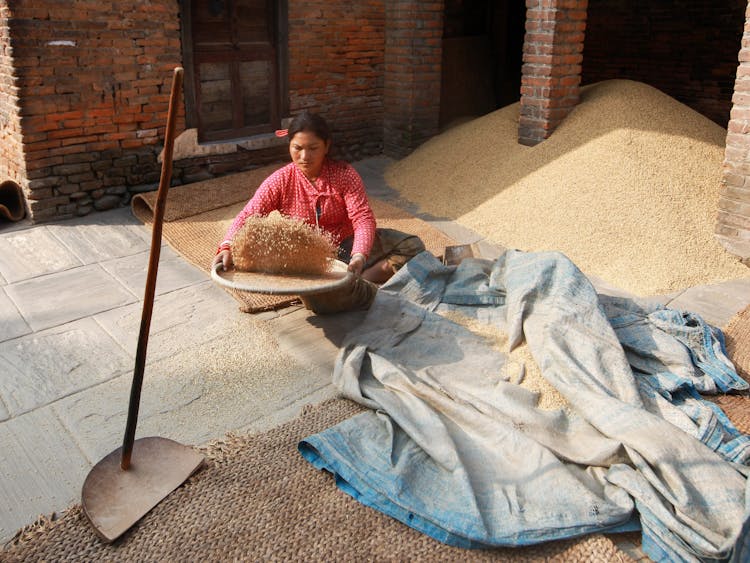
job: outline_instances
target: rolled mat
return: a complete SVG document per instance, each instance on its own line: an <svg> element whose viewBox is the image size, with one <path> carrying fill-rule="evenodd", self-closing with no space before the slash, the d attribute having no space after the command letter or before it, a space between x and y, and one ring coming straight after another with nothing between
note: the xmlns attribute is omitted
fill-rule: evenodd
<svg viewBox="0 0 750 563"><path fill-rule="evenodd" d="M168 192L164 218L163 237L184 258L208 273L217 249L233 220L261 183L279 165L272 165L241 173L173 188ZM436 255L441 255L445 247L456 243L451 238L427 223L396 207L382 201L371 198L370 203L377 220L378 227L387 227L419 236L429 251ZM298 300L297 296L259 294L226 289L238 300L242 311L251 313L282 308ZM148 192L134 196L131 205L134 215L147 225L152 224L156 192Z"/></svg>
<svg viewBox="0 0 750 563"><path fill-rule="evenodd" d="M0 215L6 219L13 222L20 221L25 215L25 209L22 189L16 182L8 180L0 183Z"/></svg>
<svg viewBox="0 0 750 563"><path fill-rule="evenodd" d="M55 521L43 520L21 531L0 555L3 561L303 561L557 561L595 562L632 560L607 537L598 535L528 547L470 551L445 545L361 504L336 487L330 474L313 469L297 452L297 444L302 438L321 431L361 411L361 407L345 399L333 399L313 407L308 406L297 419L264 433L244 436L233 435L199 448L208 458L207 465L161 502L112 545L98 539L79 506L71 508Z"/></svg>

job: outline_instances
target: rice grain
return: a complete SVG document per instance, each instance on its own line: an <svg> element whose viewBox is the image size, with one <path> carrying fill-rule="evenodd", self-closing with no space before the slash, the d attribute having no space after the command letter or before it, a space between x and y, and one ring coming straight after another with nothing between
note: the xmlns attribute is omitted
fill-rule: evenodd
<svg viewBox="0 0 750 563"><path fill-rule="evenodd" d="M439 134L386 171L386 180L405 199L418 205L423 212L450 218L502 246L528 251L560 250L587 274L593 274L637 295L653 295L750 275L750 270L715 241L714 230L727 130L654 88L629 80L611 80L583 87L580 104L548 139L531 148L517 143L519 104L514 104Z"/></svg>

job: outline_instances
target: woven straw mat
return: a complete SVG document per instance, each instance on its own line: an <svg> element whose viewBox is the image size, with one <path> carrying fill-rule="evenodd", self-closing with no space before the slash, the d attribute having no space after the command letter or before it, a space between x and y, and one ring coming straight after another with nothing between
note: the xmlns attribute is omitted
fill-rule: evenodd
<svg viewBox="0 0 750 563"><path fill-rule="evenodd" d="M320 405L306 408L298 419L263 433L246 436L230 436L200 448L207 455L208 463L182 486L168 496L113 544L107 545L98 539L79 506L70 509L55 521L42 521L22 531L0 556L3 561L237 561L269 560L284 561L561 561L598 563L631 560L608 537L597 535L521 548L469 551L444 545L358 502L337 488L330 474L315 469L298 454L296 446L302 438L321 431L359 412L362 408L346 399L332 399Z"/></svg>
<svg viewBox="0 0 750 563"><path fill-rule="evenodd" d="M734 317L723 330L726 340L728 354L735 366L737 373L746 380L750 382L750 305ZM729 395L707 396L706 398L711 400L720 406L741 433L750 434L750 396L744 395Z"/></svg>
<svg viewBox="0 0 750 563"><path fill-rule="evenodd" d="M208 273L217 249L232 221L260 184L279 165L273 165L242 173L173 188L169 190L164 211L163 238L186 259ZM456 243L452 239L427 223L398 208L376 199L369 199L379 227L390 228L419 236L428 250L437 256L442 255L445 247ZM269 295L227 289L239 302L242 311L251 313L284 307L298 300L297 296ZM147 192L134 197L131 203L133 214L145 224L152 224L157 192Z"/></svg>

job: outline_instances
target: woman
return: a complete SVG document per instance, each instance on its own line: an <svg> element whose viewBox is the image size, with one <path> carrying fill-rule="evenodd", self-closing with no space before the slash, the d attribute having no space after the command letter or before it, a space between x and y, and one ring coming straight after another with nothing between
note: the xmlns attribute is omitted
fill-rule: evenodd
<svg viewBox="0 0 750 563"><path fill-rule="evenodd" d="M339 259L348 263L348 269L355 274L355 287L349 293L363 294L347 306L345 297L335 309L368 307L374 295L374 289L364 290L360 279L377 284L385 282L412 257L424 250L424 245L418 237L389 229L377 229L374 215L368 202L363 181L354 168L347 163L333 160L327 156L331 146L330 131L326 122L321 116L306 111L293 118L287 133L292 162L273 173L265 180L231 225L214 259L214 265L221 263L224 269L232 267L230 241L249 216L264 216L275 210L287 216L303 220L328 232L339 247ZM330 294L318 294L302 301L315 312L333 312L316 302L329 300ZM337 291L333 297L342 297L341 292Z"/></svg>

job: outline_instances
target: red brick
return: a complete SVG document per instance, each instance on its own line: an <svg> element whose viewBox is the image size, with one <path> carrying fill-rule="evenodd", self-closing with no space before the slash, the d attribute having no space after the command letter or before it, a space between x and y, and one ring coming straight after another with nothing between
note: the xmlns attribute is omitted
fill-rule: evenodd
<svg viewBox="0 0 750 563"><path fill-rule="evenodd" d="M730 116L732 120L750 120L750 107L740 107L734 106L731 111Z"/></svg>

